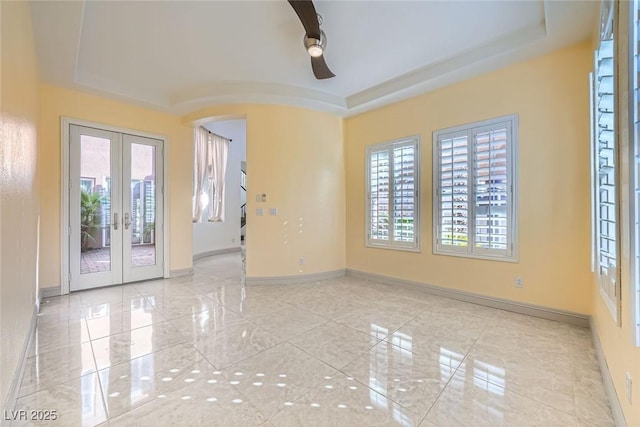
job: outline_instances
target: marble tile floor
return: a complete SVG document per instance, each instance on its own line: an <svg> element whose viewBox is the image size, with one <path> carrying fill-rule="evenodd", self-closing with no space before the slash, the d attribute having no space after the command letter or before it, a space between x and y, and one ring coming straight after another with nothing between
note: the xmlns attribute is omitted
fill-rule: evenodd
<svg viewBox="0 0 640 427"><path fill-rule="evenodd" d="M42 421L41 425L88 426L388 426L614 426L588 329L452 300L351 277L294 285L242 286L239 254L228 254L197 261L194 276L152 281L76 293L43 301L34 339L29 352L15 410L56 411L56 420ZM15 420L11 425L20 426L35 422Z"/></svg>

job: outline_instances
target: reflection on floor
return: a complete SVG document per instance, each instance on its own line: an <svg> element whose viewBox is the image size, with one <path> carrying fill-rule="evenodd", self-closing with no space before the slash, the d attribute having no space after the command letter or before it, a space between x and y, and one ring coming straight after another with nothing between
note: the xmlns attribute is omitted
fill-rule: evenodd
<svg viewBox="0 0 640 427"><path fill-rule="evenodd" d="M93 273L107 271L111 271L111 259L110 248L90 249L81 253L81 265L80 270L81 274ZM131 266L138 267L155 265L156 260L155 245L135 245L131 247Z"/></svg>
<svg viewBox="0 0 640 427"><path fill-rule="evenodd" d="M241 286L239 253L199 261L192 276L84 292L44 302L19 394L17 409L57 411L59 425L98 425L107 421L109 425L200 426L383 426L609 426L613 424L588 329L502 311L348 277L300 285Z"/></svg>

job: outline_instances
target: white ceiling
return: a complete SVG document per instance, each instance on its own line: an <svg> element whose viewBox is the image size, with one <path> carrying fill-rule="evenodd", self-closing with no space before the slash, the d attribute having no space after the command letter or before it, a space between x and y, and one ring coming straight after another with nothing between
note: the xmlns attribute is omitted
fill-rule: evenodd
<svg viewBox="0 0 640 427"><path fill-rule="evenodd" d="M436 88L588 39L594 30L599 3L594 1L325 1L315 1L316 10L324 16L323 28L328 38L325 59L336 77L328 80L316 80L311 72L310 61L302 44L304 30L292 8L285 0L248 1L59 1L31 1L35 34L42 78L48 83L81 89L178 113L184 113L204 106L242 102L279 103L309 107L344 115L351 115Z"/></svg>

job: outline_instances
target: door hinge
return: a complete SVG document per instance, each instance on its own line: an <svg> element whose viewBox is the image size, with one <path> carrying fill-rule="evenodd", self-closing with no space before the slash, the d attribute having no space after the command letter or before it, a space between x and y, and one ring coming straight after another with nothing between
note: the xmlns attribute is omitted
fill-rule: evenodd
<svg viewBox="0 0 640 427"><path fill-rule="evenodd" d="M72 274L70 271L68 277L68 282L71 283L72 279Z"/></svg>
<svg viewBox="0 0 640 427"><path fill-rule="evenodd" d="M72 233L72 229L69 225L68 230L68 234L70 237Z"/></svg>

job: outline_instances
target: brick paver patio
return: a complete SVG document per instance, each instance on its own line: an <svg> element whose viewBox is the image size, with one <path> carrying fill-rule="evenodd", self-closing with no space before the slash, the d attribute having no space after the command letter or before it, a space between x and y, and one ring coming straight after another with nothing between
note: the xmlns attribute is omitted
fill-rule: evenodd
<svg viewBox="0 0 640 427"><path fill-rule="evenodd" d="M94 273L98 272L109 271L111 266L110 257L110 248L102 248L100 249L92 249L81 253L81 274ZM141 245L139 246L132 246L132 263L134 267L138 267L154 265L156 261L155 252L155 245Z"/></svg>

